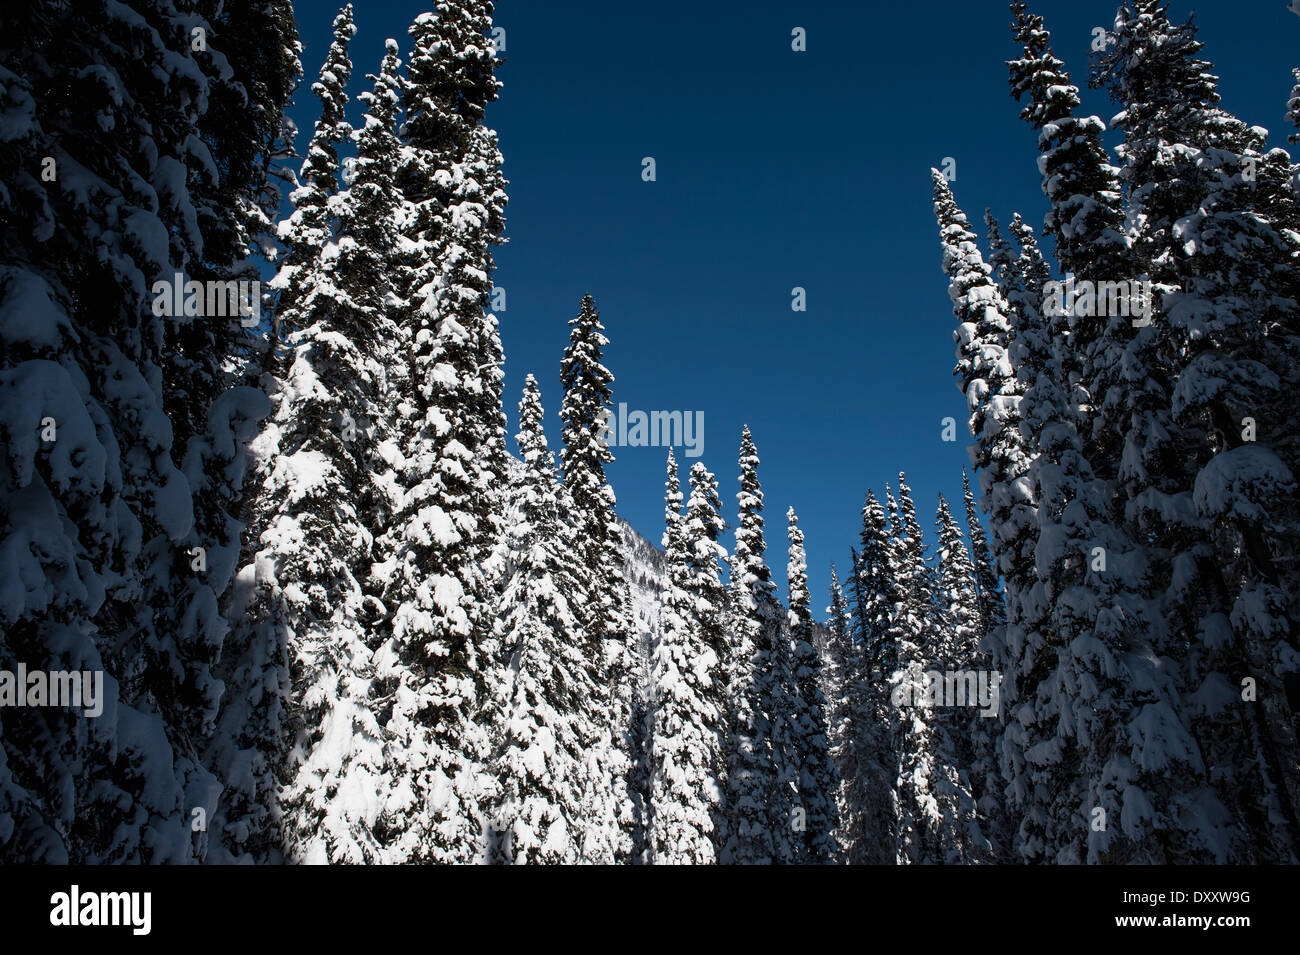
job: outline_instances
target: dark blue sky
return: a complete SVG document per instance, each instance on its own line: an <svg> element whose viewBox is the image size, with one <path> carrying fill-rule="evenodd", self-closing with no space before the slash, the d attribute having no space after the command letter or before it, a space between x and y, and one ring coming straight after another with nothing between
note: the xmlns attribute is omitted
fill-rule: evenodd
<svg viewBox="0 0 1300 955"><path fill-rule="evenodd" d="M501 140L509 186L508 245L499 250L496 282L508 292L502 324L511 433L525 374L538 375L553 447L559 439L559 360L581 295L594 295L611 341L605 360L616 377L615 399L632 409L704 412L703 462L717 475L728 522L734 521L738 436L748 422L758 446L767 507L769 559L784 591L786 506L794 505L806 535L815 614L825 608L829 563L845 572L864 494L906 471L928 536L939 491L960 507L960 469L967 461L964 403L953 382L952 318L931 209L929 167L956 159L955 194L979 228L986 205L1005 221L1015 209L1039 225L1045 205L1036 168L1035 138L1008 94L1004 61L1015 53L1002 0L916 4L838 3L815 5L768 1L613 3L590 0L498 0L496 22L507 30L502 97L487 113ZM1174 0L1171 13L1180 21L1195 9L1207 55L1216 65L1225 106L1285 146L1284 110L1300 55L1300 21L1283 0ZM664 448L624 447L609 472L622 515L656 544L662 529ZM409 21L432 4L413 0L362 0L355 8L353 96L377 67L386 37L396 37L406 60ZM1112 23L1112 0L1040 0L1036 4L1077 84L1086 86L1092 29ZM306 77L293 111L304 147L319 106L309 90L324 57L338 3L297 0ZM1102 94L1085 91L1085 107L1109 121L1114 109ZM939 439L945 415L960 422L956 444ZM791 312L791 288L807 290L807 312ZM658 181L642 182L641 160L655 157ZM790 50L794 27L807 30L807 52Z"/></svg>

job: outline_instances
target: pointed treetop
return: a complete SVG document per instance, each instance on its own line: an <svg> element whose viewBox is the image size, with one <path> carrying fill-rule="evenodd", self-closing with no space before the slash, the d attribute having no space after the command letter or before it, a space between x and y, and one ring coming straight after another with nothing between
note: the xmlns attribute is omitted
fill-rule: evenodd
<svg viewBox="0 0 1300 955"><path fill-rule="evenodd" d="M488 34L492 27L493 4L488 0L439 0L436 13L427 12L419 14L408 31L413 41L407 92L407 137L422 148L440 149L454 131L483 122L486 104L496 100L501 84L494 76L495 60Z"/></svg>
<svg viewBox="0 0 1300 955"><path fill-rule="evenodd" d="M757 473L759 458L747 425L743 430L739 454L740 473L739 478L740 489L736 495L738 503L738 518L735 553L738 581L748 588L747 596L758 598L771 593L774 586L770 579L770 571L764 559L766 545L764 537L763 496Z"/></svg>
<svg viewBox="0 0 1300 955"><path fill-rule="evenodd" d="M539 388L534 375L530 373L526 377L523 393L518 407L521 433L518 435L521 452L527 455L529 449L524 446L526 441L535 449L545 452L547 449L544 431L542 427L543 415Z"/></svg>
<svg viewBox="0 0 1300 955"><path fill-rule="evenodd" d="M1063 62L1054 56L1051 46L1051 37L1041 16L1029 12L1023 0L1015 0L1011 5L1013 17L1012 29L1015 41L1023 46L1023 54L1020 58L1007 61L1012 97L1018 101L1028 96L1029 100L1020 117L1039 130L1050 123L1070 115L1080 103L1077 87L1072 84Z"/></svg>
<svg viewBox="0 0 1300 955"><path fill-rule="evenodd" d="M366 78L372 83L372 89L358 94L358 100L365 105L369 117L384 127L391 126L399 104L402 90L401 63L396 40L390 38L385 41L385 54L381 62L379 74L367 74Z"/></svg>
<svg viewBox="0 0 1300 955"><path fill-rule="evenodd" d="M584 482L592 486L588 495L596 493L594 488L605 483L604 465L614 460L605 437L614 377L602 363L602 349L607 343L593 298L588 294L581 299L579 314L570 320L570 339L561 361L561 379L564 389L560 412L564 427L564 443L562 459L566 486L576 490ZM580 504L587 504L586 497L581 495Z"/></svg>
<svg viewBox="0 0 1300 955"><path fill-rule="evenodd" d="M667 554L672 554L684 546L681 534L682 515L681 508L683 498L680 488L679 471L673 450L670 446L667 457L667 472L665 486L665 529L661 542Z"/></svg>
<svg viewBox="0 0 1300 955"><path fill-rule="evenodd" d="M1196 38L1197 30L1193 18L1177 26L1169 19L1167 3L1162 0L1132 0L1121 5L1116 15L1113 33L1115 41L1099 58L1092 85L1107 87L1115 101L1126 106L1124 122L1149 121L1151 111L1180 113L1213 106L1219 102L1218 77L1211 72L1213 64L1197 56L1205 46Z"/></svg>
<svg viewBox="0 0 1300 955"><path fill-rule="evenodd" d="M841 584L833 561L830 566L830 581L829 588L830 604L826 610L828 617L827 625L834 637L843 637L847 631L847 609Z"/></svg>
<svg viewBox="0 0 1300 955"><path fill-rule="evenodd" d="M320 195L329 196L336 192L339 161L337 146L351 137L351 130L346 121L345 114L348 97L345 91L352 69L348 51L349 42L356 32L351 4L344 7L335 18L333 28L334 38L330 46L318 80L310 87L322 104L321 117L315 127L301 173L301 179L310 184Z"/></svg>

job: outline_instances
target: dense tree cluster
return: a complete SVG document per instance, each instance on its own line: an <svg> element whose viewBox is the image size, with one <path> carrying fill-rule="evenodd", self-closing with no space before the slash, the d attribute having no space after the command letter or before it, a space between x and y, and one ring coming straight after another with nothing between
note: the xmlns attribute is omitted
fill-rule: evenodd
<svg viewBox="0 0 1300 955"><path fill-rule="evenodd" d="M492 302L495 247L504 241L507 180L487 111L499 94L491 0L440 0L411 24L405 63L393 39L349 111L354 11L341 9L313 93L321 109L296 174L286 108L300 79L299 44L290 1L35 0L0 15L0 671L98 675L98 707L0 706L0 861L50 863L367 863L832 864L1296 862L1300 833L1300 753L1295 722L1300 626L1300 430L1300 170L1222 106L1192 25L1172 23L1161 0L1125 1L1091 80L1115 99L1123 142L1111 153L1039 18L1015 0L1010 85L1038 139L1045 227L985 215L985 249L940 173L932 180L977 491L965 474L959 512L940 495L929 542L905 475L866 496L847 563L831 569L828 620L814 620L804 535L793 507L786 511L785 605L769 562L758 449L748 426L741 432L733 540L715 473L668 456L662 553L621 522L607 473L613 385L597 303L582 297L560 363L558 464L545 435L542 393L529 374L518 407L517 455L507 446L502 344ZM1300 85L1287 115L1300 126Z"/></svg>

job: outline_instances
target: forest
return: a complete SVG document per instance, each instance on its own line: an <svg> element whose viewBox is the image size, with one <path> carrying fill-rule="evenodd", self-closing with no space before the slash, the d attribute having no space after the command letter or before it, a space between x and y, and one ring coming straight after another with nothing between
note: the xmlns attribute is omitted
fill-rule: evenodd
<svg viewBox="0 0 1300 955"><path fill-rule="evenodd" d="M774 532L765 513L757 434L744 427L725 483L702 460L703 414L627 411L604 356L619 322L576 288L557 394L543 396L537 376L508 396L493 276L510 190L489 109L500 93L492 0L437 0L386 51L351 104L353 7L339 10L323 65L307 80L292 0L31 0L0 11L0 862L50 864L1184 864L1300 862L1300 494L1300 165L1225 107L1194 22L1176 22L1164 0L1124 0L1084 81L1112 98L1114 119L1082 114L1080 89L1041 18L1021 0L1009 4L1008 89L1036 137L1044 208L971 223L943 170L928 179L970 441L962 501L917 502L902 471L843 521L853 547L829 569L829 607L813 606L805 538L793 506ZM606 470L619 446L666 447L662 537L648 542L623 520ZM309 93L319 105L306 150L297 156L288 106ZM1300 74L1277 98L1300 131ZM544 401L559 415L562 441L549 446Z"/></svg>

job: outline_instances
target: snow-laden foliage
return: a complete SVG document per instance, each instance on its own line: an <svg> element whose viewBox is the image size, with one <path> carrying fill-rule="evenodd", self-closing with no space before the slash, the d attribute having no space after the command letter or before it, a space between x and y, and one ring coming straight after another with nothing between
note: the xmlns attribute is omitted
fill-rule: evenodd
<svg viewBox="0 0 1300 955"><path fill-rule="evenodd" d="M796 792L792 827L795 844L794 860L804 864L822 864L834 861L836 856L835 833L837 826L834 767L829 754L827 711L821 676L821 659L814 642L803 533L793 507L787 510L788 554L787 570L788 620L792 648L791 699L789 714Z"/></svg>
<svg viewBox="0 0 1300 955"><path fill-rule="evenodd" d="M573 504L573 518L579 529L588 598L579 608L586 640L586 652L597 690L582 700L593 736L588 742L593 787L585 796L592 819L586 858L592 862L626 860L643 841L644 767L628 758L638 731L634 724L633 639L628 587L623 575L620 532L615 514L616 496L606 479L604 467L614 459L607 442L606 422L610 411L613 376L602 362L602 349L608 342L593 299L587 294L580 303L579 314L570 321L570 340L561 362L564 482Z"/></svg>
<svg viewBox="0 0 1300 955"><path fill-rule="evenodd" d="M662 553L619 519L609 478L610 344L591 295L583 297L561 360L561 470L548 446L536 379L525 379L515 459L507 453L493 248L504 240L507 180L487 111L499 93L492 0L438 0L412 24L405 70L394 39L351 106L353 8L339 10L310 101L320 107L297 174L286 169L296 131L283 114L302 72L290 1L32 0L2 14L0 71L0 671L81 671L103 679L95 707L0 706L0 861L23 863L1083 863L1294 862L1299 857L1300 539L1300 167L1224 106L1194 25L1171 22L1164 0L1123 1L1091 78L1117 105L1113 156L1038 15L1013 0L1009 87L1036 136L1045 228L986 215L987 255L941 174L931 182L979 494L963 474L964 524L941 495L928 547L907 482L867 493L843 589L832 565L827 623L814 622L803 534L790 507L784 607L767 561L758 453L748 427L741 434L734 554L721 545L728 523L712 472L694 462L686 507L670 452ZM1058 282L1129 287L1131 311L1087 293L1063 308L1048 290ZM269 295L216 303L267 267ZM1300 85L1287 103L1287 121L1300 127Z"/></svg>
<svg viewBox="0 0 1300 955"><path fill-rule="evenodd" d="M542 426L542 409L536 382L530 374L520 404L519 450L523 465L519 511L511 531L516 562L502 594L499 613L508 687L499 743L490 768L499 788L489 819L489 859L510 863L569 863L582 859L587 827L602 821L587 818L583 798L589 787L585 778L591 764L586 757L592 727L583 727L582 699L596 690L581 643L577 608L588 596L582 588L581 562L559 513L561 490Z"/></svg>
<svg viewBox="0 0 1300 955"><path fill-rule="evenodd" d="M785 686L777 683L772 661L782 639L783 619L765 552L763 494L758 477L759 458L750 430L744 427L739 454L738 520L730 569L730 642L727 705L727 809L728 837L725 860L738 864L767 864L788 856L790 792L780 783L788 747L785 735L773 735L782 725L773 724L786 710Z"/></svg>
<svg viewBox="0 0 1300 955"><path fill-rule="evenodd" d="M718 515L715 507L716 481L710 494L711 477L698 463L692 471L692 497L695 502L695 520L690 523L681 511L682 499L677 464L670 449L667 472L664 546L668 569L662 628L654 650L650 814L652 861L657 864L696 864L717 862L724 780L723 750L722 665L716 645L709 639L720 621L717 605L698 604L699 591L716 578ZM702 555L705 566L696 569L696 559Z"/></svg>
<svg viewBox="0 0 1300 955"><path fill-rule="evenodd" d="M484 107L497 96L493 57L485 41L491 22L492 3L448 0L418 17L410 29L413 44L404 91L403 152L396 179L406 203L397 285L409 378L396 410L401 446L397 469L400 497L378 561L389 634L375 653L375 677L391 760L377 830L389 861L467 862L481 857L483 764L490 757L492 706L488 685L499 681L500 656L491 613L491 588L483 564L492 550L502 481L489 465L502 421L483 358L492 326L484 311L491 291L492 246L500 241L505 199L495 134L482 125Z"/></svg>
<svg viewBox="0 0 1300 955"><path fill-rule="evenodd" d="M270 202L267 160L279 148L282 112L297 74L297 37L286 3L228 13L217 3L95 2L72 5L38 2L7 10L0 43L3 120L0 233L0 570L0 668L98 673L103 681L102 713L29 706L0 709L0 857L9 862L188 862L205 857L209 839L191 820L214 815L224 782L237 770L210 749L227 687L216 671L229 627L218 606L234 575L241 525L235 515L246 463L245 448L267 410L264 398L229 377L227 361L244 346L239 315L161 314L154 309L156 282L248 278L251 237ZM259 95L260 114L231 107ZM190 45L195 28L212 39L201 51ZM240 47L257 32L259 57Z"/></svg>

